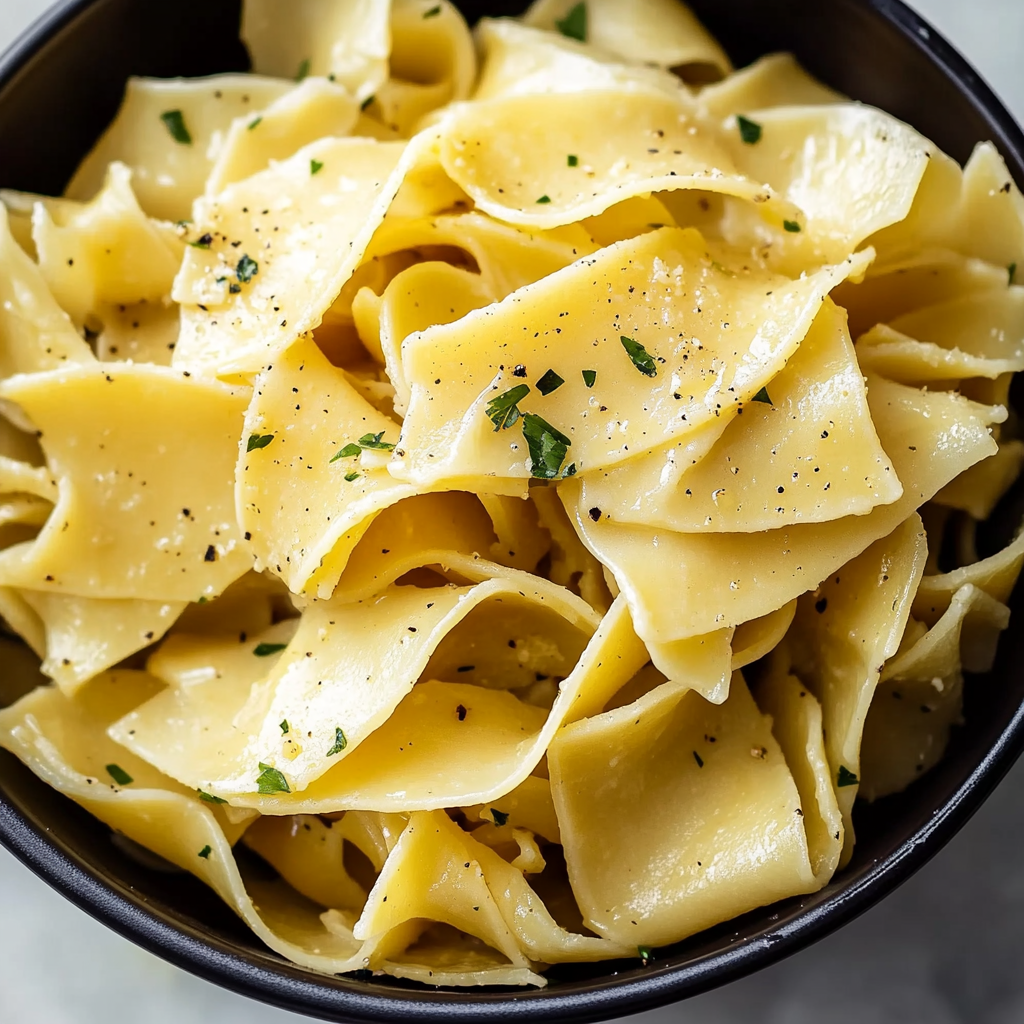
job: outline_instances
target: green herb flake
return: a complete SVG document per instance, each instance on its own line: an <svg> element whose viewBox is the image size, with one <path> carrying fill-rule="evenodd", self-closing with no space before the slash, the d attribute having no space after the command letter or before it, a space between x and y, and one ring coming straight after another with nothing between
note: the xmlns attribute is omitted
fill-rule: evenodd
<svg viewBox="0 0 1024 1024"><path fill-rule="evenodd" d="M587 28L587 10L585 2L579 2L570 9L564 18L555 20L555 26L562 35L582 42L586 42Z"/></svg>
<svg viewBox="0 0 1024 1024"><path fill-rule="evenodd" d="M800 225L797 221L787 220L789 219L783 221L783 226L786 232L793 233L798 233L802 230Z"/></svg>
<svg viewBox="0 0 1024 1024"><path fill-rule="evenodd" d="M523 416L523 434L528 444L531 460L531 473L534 478L543 479L556 479L570 447L571 440L539 416L527 412Z"/></svg>
<svg viewBox="0 0 1024 1024"><path fill-rule="evenodd" d="M310 171L311 175L316 175L324 166L323 162L311 158L310 165Z"/></svg>
<svg viewBox="0 0 1024 1024"><path fill-rule="evenodd" d="M852 772L843 765L840 765L837 774L837 787L841 788L858 784L859 782L858 776Z"/></svg>
<svg viewBox="0 0 1024 1024"><path fill-rule="evenodd" d="M227 801L214 795L201 790L197 790L198 795L203 802L222 805L227 803Z"/></svg>
<svg viewBox="0 0 1024 1024"><path fill-rule="evenodd" d="M256 434L251 434L248 439L246 451L249 452L265 448L274 440L275 434L266 434L262 435Z"/></svg>
<svg viewBox="0 0 1024 1024"><path fill-rule="evenodd" d="M562 479L569 478L575 476L577 472L577 468L575 463L571 463L561 474Z"/></svg>
<svg viewBox="0 0 1024 1024"><path fill-rule="evenodd" d="M439 5L431 8L425 12L422 16L424 20L438 16L441 12L441 6Z"/></svg>
<svg viewBox="0 0 1024 1024"><path fill-rule="evenodd" d="M262 115L258 115L249 122L247 126L247 130L253 130L261 123L263 119Z"/></svg>
<svg viewBox="0 0 1024 1024"><path fill-rule="evenodd" d="M361 449L359 445L355 443L350 443L346 445L329 460L329 464L338 461L339 459L357 456L361 453Z"/></svg>
<svg viewBox="0 0 1024 1024"><path fill-rule="evenodd" d="M352 482L359 478L361 474L356 471L351 471L346 473L344 478L346 482Z"/></svg>
<svg viewBox="0 0 1024 1024"><path fill-rule="evenodd" d="M300 64L297 71L295 80L299 83L309 76L311 69L311 63L310 59L306 58Z"/></svg>
<svg viewBox="0 0 1024 1024"><path fill-rule="evenodd" d="M557 374L553 369L548 369L544 375L537 381L536 386L542 396L546 396L556 390L564 383L564 379Z"/></svg>
<svg viewBox="0 0 1024 1024"><path fill-rule="evenodd" d="M637 947L637 953L639 957L645 964L653 959L651 947L642 945Z"/></svg>
<svg viewBox="0 0 1024 1024"><path fill-rule="evenodd" d="M518 404L531 390L528 384L518 384L490 401L487 405L485 410L486 414L493 424L495 432L509 428L517 422L521 414Z"/></svg>
<svg viewBox="0 0 1024 1024"><path fill-rule="evenodd" d="M509 817L509 813L501 811L492 807L490 810L494 824L500 827L506 825Z"/></svg>
<svg viewBox="0 0 1024 1024"><path fill-rule="evenodd" d="M772 405L774 404L771 399L765 386L760 389L752 398L751 401Z"/></svg>
<svg viewBox="0 0 1024 1024"><path fill-rule="evenodd" d="M288 644L282 643L275 643L261 642L254 647L253 654L258 657L265 657L280 652L286 648Z"/></svg>
<svg viewBox="0 0 1024 1024"><path fill-rule="evenodd" d="M210 855L212 852L212 847L207 844L200 852L199 850L198 856L203 859L209 859Z"/></svg>
<svg viewBox="0 0 1024 1024"><path fill-rule="evenodd" d="M116 763L112 763L105 766L107 772L113 778L114 782L121 786L126 786L131 784L134 780L127 772Z"/></svg>
<svg viewBox="0 0 1024 1024"><path fill-rule="evenodd" d="M567 157L567 166L572 167L577 167L579 163L578 156L574 154L569 154Z"/></svg>
<svg viewBox="0 0 1024 1024"><path fill-rule="evenodd" d="M752 145L758 143L762 136L762 126L758 123L751 120L741 115L737 115L737 125L741 139L745 144Z"/></svg>
<svg viewBox="0 0 1024 1024"><path fill-rule="evenodd" d="M260 761L258 766L260 773L257 779L258 793L266 795L280 793L291 793L287 780L281 771Z"/></svg>
<svg viewBox="0 0 1024 1024"><path fill-rule="evenodd" d="M336 727L335 734L335 740L333 745L327 752L326 756L329 757L339 754L347 747L347 740L341 727Z"/></svg>
<svg viewBox="0 0 1024 1024"><path fill-rule="evenodd" d="M551 203L551 198L546 194L539 197L535 202L542 205Z"/></svg>
<svg viewBox="0 0 1024 1024"><path fill-rule="evenodd" d="M1017 263L1013 262L1007 267L1008 273L1008 284L1013 285L1015 281L1015 277L1017 269Z"/></svg>
<svg viewBox="0 0 1024 1024"><path fill-rule="evenodd" d="M620 335L620 342L638 371L649 377L654 377L657 373L655 360L646 350L644 346L632 338Z"/></svg>
<svg viewBox="0 0 1024 1024"><path fill-rule="evenodd" d="M287 719L286 719L279 723L279 728L281 729L282 735L288 735L290 731L290 725Z"/></svg>
<svg viewBox="0 0 1024 1024"><path fill-rule="evenodd" d="M173 139L180 144L187 145L192 145L192 138L185 124L183 112L179 109L162 112L159 116Z"/></svg>
<svg viewBox="0 0 1024 1024"><path fill-rule="evenodd" d="M360 105L360 111L366 111L369 106L374 102L375 96L371 94L371 95L365 98Z"/></svg>
<svg viewBox="0 0 1024 1024"><path fill-rule="evenodd" d="M209 250L213 241L213 236L209 233L205 233L196 240L196 241L188 243L191 247L204 250Z"/></svg>
<svg viewBox="0 0 1024 1024"><path fill-rule="evenodd" d="M243 254L236 267L236 276L241 283L249 283L258 273L258 263L247 254Z"/></svg>
<svg viewBox="0 0 1024 1024"><path fill-rule="evenodd" d="M693 756L698 767L703 768L705 763L697 751L693 751Z"/></svg>
<svg viewBox="0 0 1024 1024"><path fill-rule="evenodd" d="M597 370L582 370L582 377L586 387L591 389L595 385L597 377Z"/></svg>
<svg viewBox="0 0 1024 1024"><path fill-rule="evenodd" d="M395 446L393 443L382 441L385 431L381 431L376 434L368 433L359 438L356 442L360 448L364 449L385 451L389 452L394 450Z"/></svg>

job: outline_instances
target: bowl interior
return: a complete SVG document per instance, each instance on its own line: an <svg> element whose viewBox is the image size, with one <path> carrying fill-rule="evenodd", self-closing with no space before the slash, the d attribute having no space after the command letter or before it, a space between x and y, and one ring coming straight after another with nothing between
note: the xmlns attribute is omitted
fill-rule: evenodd
<svg viewBox="0 0 1024 1024"><path fill-rule="evenodd" d="M595 1019L632 1012L720 984L790 953L869 906L924 862L958 829L1013 762L1024 740L1024 630L1004 633L994 672L966 684L965 725L956 729L946 759L905 793L856 808L857 847L851 864L820 892L748 914L665 951L646 969L634 961L555 967L546 991L434 992L396 981L324 978L286 963L261 945L211 891L190 876L150 871L113 843L108 829L35 778L12 755L0 750L0 840L71 899L113 927L182 966L234 989L292 1009L337 1020L450 1019ZM0 62L0 186L56 194L115 112L128 75L187 76L247 69L248 58L238 39L240 0L178 0L173 4L148 4L133 0L76 0L59 6ZM895 0L689 0L739 66L769 51L790 50L824 82L859 100L882 107L916 127L962 163L981 139L996 142L1018 183L1024 184L1024 137L984 84L944 41ZM1022 495L1018 487L980 532L982 555L1006 542L1020 518ZM467 1L459 4L471 20L483 14L518 14L526 3ZM16 696L3 686L9 667L0 665L0 705ZM1019 615L1020 594L1010 603Z"/></svg>

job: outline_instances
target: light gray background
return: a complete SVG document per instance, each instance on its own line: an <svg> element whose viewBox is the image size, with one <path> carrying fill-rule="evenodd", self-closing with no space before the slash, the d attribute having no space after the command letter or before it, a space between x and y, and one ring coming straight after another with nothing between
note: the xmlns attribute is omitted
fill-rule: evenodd
<svg viewBox="0 0 1024 1024"><path fill-rule="evenodd" d="M804 952L759 974L690 1001L632 1018L638 1024L823 1024L1024 1024L1024 765L1022 761L959 836L903 888L853 924ZM57 895L0 848L0 1023L10 1024L297 1024L303 1018L246 1000L185 974L105 929ZM1024 0L914 0L913 4L967 55L1018 117L1024 120ZM49 0L0 0L0 48L4 47L47 7Z"/></svg>

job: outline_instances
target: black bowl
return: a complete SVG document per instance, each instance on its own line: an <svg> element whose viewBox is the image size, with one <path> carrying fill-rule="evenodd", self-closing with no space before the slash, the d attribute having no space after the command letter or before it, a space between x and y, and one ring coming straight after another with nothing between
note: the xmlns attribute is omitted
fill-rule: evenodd
<svg viewBox="0 0 1024 1024"><path fill-rule="evenodd" d="M148 871L112 842L107 828L31 775L12 755L0 750L0 842L75 904L152 952L210 981L281 1007L334 1021L463 1020L598 1020L646 1009L721 985L792 954L866 910L932 857L977 809L1024 748L1024 630L1004 634L996 667L989 677L967 682L965 725L956 731L944 761L905 793L856 809L857 847L851 864L819 892L758 910L664 951L646 968L636 961L555 967L547 990L436 991L397 981L323 977L286 962L263 947L210 891L192 877ZM180 0L162 5L135 0L69 0L58 4L0 59L0 186L57 194L114 113L128 75L197 75L247 69L247 55L238 40L239 0ZM1017 182L1024 184L1024 136L995 96L951 46L898 0L689 0L738 65L775 50L790 50L820 79L854 98L879 106L916 127L962 163L978 140L997 144ZM980 545L986 554L1006 540L1019 502L1010 501L981 532ZM526 3L468 1L460 4L468 16L520 13Z"/></svg>

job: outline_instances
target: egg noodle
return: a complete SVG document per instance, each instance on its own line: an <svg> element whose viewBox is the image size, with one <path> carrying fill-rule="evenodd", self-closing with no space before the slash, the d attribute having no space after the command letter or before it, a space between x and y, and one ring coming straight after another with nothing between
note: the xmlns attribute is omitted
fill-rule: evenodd
<svg viewBox="0 0 1024 1024"><path fill-rule="evenodd" d="M0 612L9 628L0 742L40 777L124 836L207 883L274 952L316 972L372 971L435 985L545 985L544 968L569 961L658 959L658 949L763 905L822 888L853 853L853 801L898 792L938 762L960 714L964 673L989 670L1024 554L1024 537L979 560L973 534L1017 478L1024 452L1007 395L1024 356L1024 201L993 145L979 144L963 169L905 123L831 92L781 53L734 72L722 48L676 0L538 0L521 19L484 19L472 31L448 0L246 0L241 28L254 73L129 82L121 109L60 198L0 193Z"/></svg>

